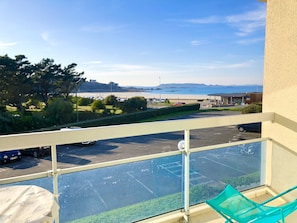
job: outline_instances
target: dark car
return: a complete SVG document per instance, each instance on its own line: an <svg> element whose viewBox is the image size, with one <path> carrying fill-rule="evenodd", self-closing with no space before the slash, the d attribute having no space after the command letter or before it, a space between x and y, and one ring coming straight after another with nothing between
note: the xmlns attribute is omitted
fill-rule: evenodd
<svg viewBox="0 0 297 223"><path fill-rule="evenodd" d="M26 149L22 150L22 154L25 155L27 155L32 156L36 158L48 155L50 155L50 151L51 147L49 146L41 146L39 147Z"/></svg>
<svg viewBox="0 0 297 223"><path fill-rule="evenodd" d="M241 124L237 125L237 127L240 132L245 132L243 131L250 132L255 132L260 133L261 131L261 122L259 122L255 123Z"/></svg>
<svg viewBox="0 0 297 223"><path fill-rule="evenodd" d="M13 150L11 151L6 151L0 152L0 163L7 163L7 162L21 159L21 152L18 150Z"/></svg>

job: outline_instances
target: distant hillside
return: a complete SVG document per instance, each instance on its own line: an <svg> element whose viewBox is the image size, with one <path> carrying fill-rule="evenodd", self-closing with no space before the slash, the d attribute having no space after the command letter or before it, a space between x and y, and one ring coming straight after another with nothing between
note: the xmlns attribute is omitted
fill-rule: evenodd
<svg viewBox="0 0 297 223"><path fill-rule="evenodd" d="M99 83L95 81L86 81L79 87L79 92L140 92L142 91L154 93L166 93L173 94L171 93L182 94L203 94L226 93L234 93L257 92L262 92L262 85L212 85L189 83L178 83L162 84L158 86L154 87L132 87L134 86L126 87L120 87L117 83L111 82L107 84Z"/></svg>
<svg viewBox="0 0 297 223"><path fill-rule="evenodd" d="M254 87L262 87L262 85L209 85L205 84L189 83L171 83L167 84L162 84L157 87L162 89L169 88L205 88L212 88L229 87L238 87L242 86L247 87L247 86Z"/></svg>
<svg viewBox="0 0 297 223"><path fill-rule="evenodd" d="M170 83L166 84L162 84L157 87L163 88L167 88L182 87L194 87L209 86L205 84L189 83Z"/></svg>
<svg viewBox="0 0 297 223"><path fill-rule="evenodd" d="M177 84L171 83L173 84L162 84L155 89L161 89L162 91L173 92L181 93L182 90L182 92L193 93L201 93L205 94L205 93L209 94L214 93L235 93L258 92L262 92L263 90L263 86L261 85L213 85L199 84L187 83L181 84Z"/></svg>
<svg viewBox="0 0 297 223"><path fill-rule="evenodd" d="M149 88L144 90L151 93L174 94L190 94L205 95L214 94L233 93L262 92L263 90L263 86L261 85L209 85L203 84L187 83L177 84L173 83L171 84L162 84L154 88Z"/></svg>
<svg viewBox="0 0 297 223"><path fill-rule="evenodd" d="M79 91L80 92L124 92L135 91L139 91L139 89L132 87L119 87L117 83L111 82L108 84L100 83L93 81L86 81L80 86Z"/></svg>

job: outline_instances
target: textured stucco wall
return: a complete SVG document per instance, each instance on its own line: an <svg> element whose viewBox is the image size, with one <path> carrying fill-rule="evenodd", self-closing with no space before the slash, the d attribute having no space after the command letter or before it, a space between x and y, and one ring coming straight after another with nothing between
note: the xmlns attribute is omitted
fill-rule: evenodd
<svg viewBox="0 0 297 223"><path fill-rule="evenodd" d="M274 112L292 120L297 122L297 12L297 0L267 0L267 7L266 38L265 48L264 77L263 102L263 112ZM294 132L277 124L271 123L264 123L263 128L263 136L271 137L289 149L284 151L277 145L273 145L271 160L272 164L271 179L272 186L278 190L282 190L297 183L297 133Z"/></svg>
<svg viewBox="0 0 297 223"><path fill-rule="evenodd" d="M272 111L284 116L297 122L297 12L297 0L268 0L267 5L267 13L266 36L265 51L264 74L263 105L263 111L268 112ZM292 149L297 148L297 135L285 129L280 129L283 131L271 131L270 125L268 129L264 127L263 135L271 136ZM273 128L278 128L278 126L274 124Z"/></svg>

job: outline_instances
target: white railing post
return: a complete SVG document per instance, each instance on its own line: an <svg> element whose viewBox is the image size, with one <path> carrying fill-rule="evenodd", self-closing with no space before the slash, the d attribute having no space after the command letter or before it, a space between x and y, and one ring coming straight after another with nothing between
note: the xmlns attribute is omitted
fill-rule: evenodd
<svg viewBox="0 0 297 223"><path fill-rule="evenodd" d="M57 203L59 204L59 198L58 200L59 195L58 186L58 176L57 159L57 154L56 145L51 145L51 149L52 165L52 170L53 182L53 186L54 196ZM59 214L56 220L55 218L55 222L58 223L59 223Z"/></svg>
<svg viewBox="0 0 297 223"><path fill-rule="evenodd" d="M190 215L189 211L190 207L190 130L185 130L184 133L184 153L183 157L184 161L184 202L185 220L186 222L190 222Z"/></svg>
<svg viewBox="0 0 297 223"><path fill-rule="evenodd" d="M262 148L261 161L261 185L264 185L271 186L272 178L272 153L273 143L271 139L267 140L266 141L266 146L264 150ZM262 170L264 169L265 171Z"/></svg>

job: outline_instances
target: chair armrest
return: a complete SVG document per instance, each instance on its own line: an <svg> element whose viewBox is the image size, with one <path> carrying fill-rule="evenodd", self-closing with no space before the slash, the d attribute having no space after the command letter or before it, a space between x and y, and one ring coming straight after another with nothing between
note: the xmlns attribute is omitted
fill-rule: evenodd
<svg viewBox="0 0 297 223"><path fill-rule="evenodd" d="M259 204L263 205L268 203L286 194L296 189L297 189L297 185L293 187L275 196Z"/></svg>

